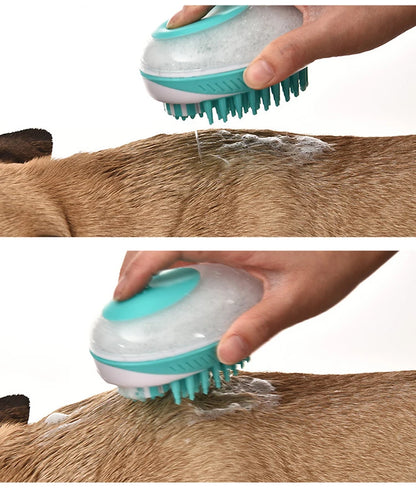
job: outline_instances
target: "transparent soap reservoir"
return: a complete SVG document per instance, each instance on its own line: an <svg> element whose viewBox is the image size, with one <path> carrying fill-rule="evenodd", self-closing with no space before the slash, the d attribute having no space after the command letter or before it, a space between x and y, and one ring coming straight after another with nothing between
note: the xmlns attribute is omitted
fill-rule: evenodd
<svg viewBox="0 0 416 492"><path fill-rule="evenodd" d="M165 23L154 33L146 48L142 57L141 69L144 73L157 76L174 77L195 76L223 71L229 71L244 67L268 44L279 36L302 25L302 15L294 6L262 6L238 7L217 6L210 12L206 18L187 26L169 30L165 29ZM227 15L227 9L231 11L231 15ZM219 19L217 23L212 21Z"/></svg>
<svg viewBox="0 0 416 492"><path fill-rule="evenodd" d="M117 302L113 301L105 308L93 327L90 344L91 351L100 358L117 361L145 361L174 356L204 347L218 341L234 320L261 300L263 293L262 282L245 271L219 264L210 264L206 263L162 272L153 278L146 289L128 301Z"/></svg>

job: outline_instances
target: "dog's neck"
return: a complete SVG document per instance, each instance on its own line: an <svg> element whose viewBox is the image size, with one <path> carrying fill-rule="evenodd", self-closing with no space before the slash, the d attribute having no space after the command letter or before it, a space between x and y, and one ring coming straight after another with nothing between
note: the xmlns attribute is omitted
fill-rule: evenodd
<svg viewBox="0 0 416 492"><path fill-rule="evenodd" d="M111 150L90 154L78 154L68 158L55 160L38 159L26 164L26 174L31 182L41 186L53 208L59 207L61 218L67 223L69 235L76 236L169 236L174 234L179 219L182 197L178 189L178 180L172 182L161 164L154 160L148 161L135 154L124 155Z"/></svg>

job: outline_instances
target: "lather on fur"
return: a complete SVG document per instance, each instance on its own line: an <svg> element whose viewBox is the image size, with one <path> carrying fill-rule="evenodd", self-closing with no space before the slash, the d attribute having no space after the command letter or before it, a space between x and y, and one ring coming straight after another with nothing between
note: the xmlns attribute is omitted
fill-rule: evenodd
<svg viewBox="0 0 416 492"><path fill-rule="evenodd" d="M366 138L338 136L309 137L263 130L209 130L192 133L156 136L116 148L90 153L82 153L61 159L45 158L45 131L39 131L39 143L33 142L34 129L30 134L30 146L22 142L23 134L0 136L0 159L16 163L0 164L0 235L5 236L416 236L416 136Z"/></svg>
<svg viewBox="0 0 416 492"><path fill-rule="evenodd" d="M174 404L171 395L144 403L124 399L114 391L95 396L60 409L61 414L30 425L5 423L0 428L0 481L170 481L287 481L296 482L313 481L416 482L416 371L398 372L343 375L322 375L267 373L243 373L207 396L199 395L194 403L184 399L180 406Z"/></svg>

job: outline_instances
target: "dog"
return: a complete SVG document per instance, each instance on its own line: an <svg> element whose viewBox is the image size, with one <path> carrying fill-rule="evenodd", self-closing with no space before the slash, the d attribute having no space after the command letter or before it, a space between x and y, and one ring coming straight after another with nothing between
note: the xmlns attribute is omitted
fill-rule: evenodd
<svg viewBox="0 0 416 492"><path fill-rule="evenodd" d="M52 138L48 132L35 129L0 135L0 236L201 236L275 237L282 236L394 236L416 236L416 136L377 137L327 136L317 137L261 130L210 130L180 134L159 135L116 148L58 159L51 158Z"/></svg>
<svg viewBox="0 0 416 492"><path fill-rule="evenodd" d="M233 482L416 482L416 371L397 372L338 375L321 375L278 373L240 373L219 389L211 388L209 395L197 395L194 401L185 399L177 406L170 394L143 403L124 399L114 390L64 407L36 423L27 425L28 401L23 395L0 399L0 457L0 481L41 482Z"/></svg>

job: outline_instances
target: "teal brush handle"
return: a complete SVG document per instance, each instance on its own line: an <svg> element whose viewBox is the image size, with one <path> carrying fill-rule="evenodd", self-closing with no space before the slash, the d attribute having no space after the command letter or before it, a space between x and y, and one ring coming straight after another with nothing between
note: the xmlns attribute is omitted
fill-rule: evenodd
<svg viewBox="0 0 416 492"><path fill-rule="evenodd" d="M192 268L179 268L167 271L162 275L158 275L154 276L145 289L140 293L127 300L121 302L115 301L111 301L103 310L103 317L110 321L127 321L142 318L162 310L176 303L191 292L198 284L200 280L200 273L196 270Z"/></svg>

